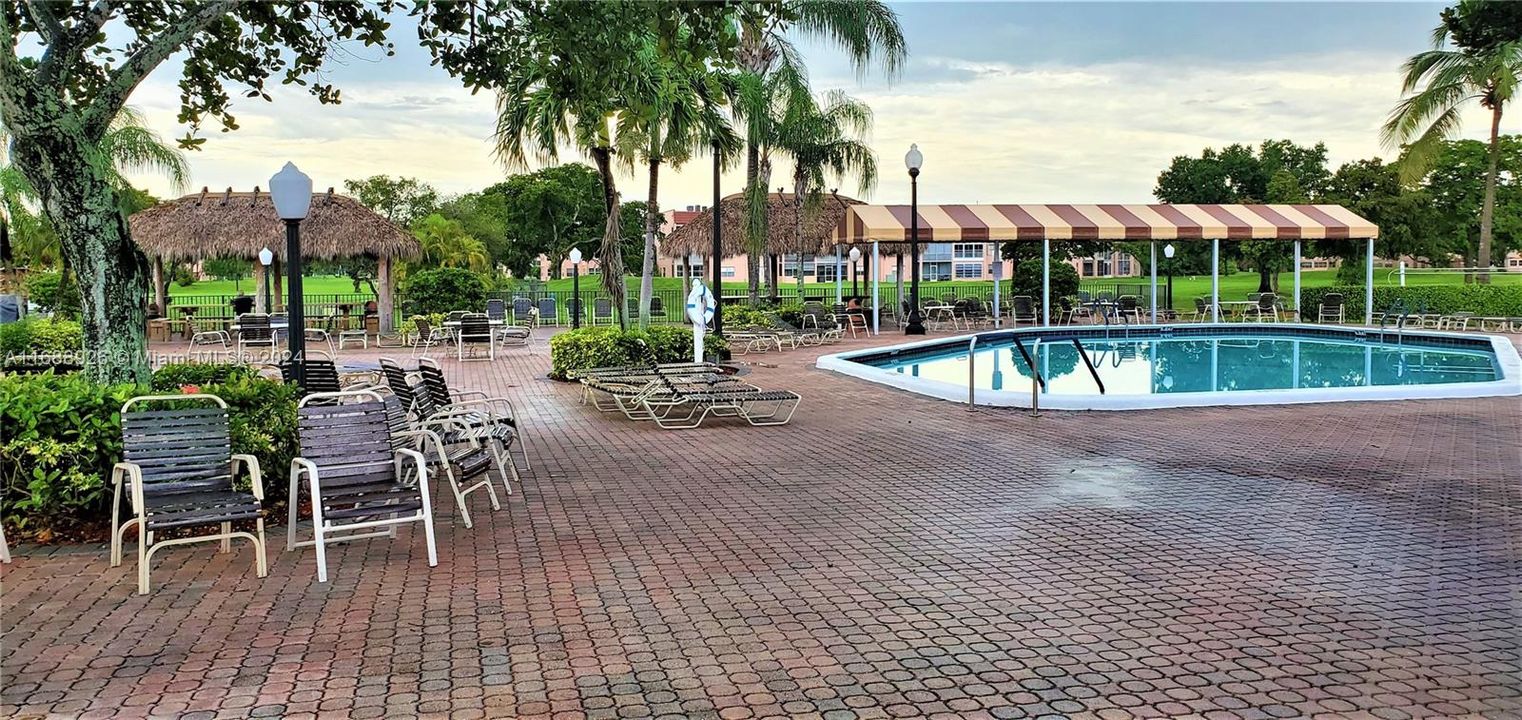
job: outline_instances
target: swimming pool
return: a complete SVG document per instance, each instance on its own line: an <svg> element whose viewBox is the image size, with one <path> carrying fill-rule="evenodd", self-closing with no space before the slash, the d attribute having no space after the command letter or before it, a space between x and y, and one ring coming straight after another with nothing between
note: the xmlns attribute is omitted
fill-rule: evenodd
<svg viewBox="0 0 1522 720"><path fill-rule="evenodd" d="M1059 327L996 331L823 356L818 367L940 398L968 402L970 372L973 399L978 404L1030 407L1034 385L1043 409L1116 409L1522 395L1522 360L1507 338L1472 334L1390 331L1317 325L1275 324L1271 325L1209 324L1181 326L1103 327Z"/></svg>

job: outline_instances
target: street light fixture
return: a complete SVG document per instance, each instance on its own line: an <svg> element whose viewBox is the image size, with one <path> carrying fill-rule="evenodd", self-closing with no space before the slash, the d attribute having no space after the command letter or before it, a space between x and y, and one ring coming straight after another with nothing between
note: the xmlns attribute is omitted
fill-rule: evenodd
<svg viewBox="0 0 1522 720"><path fill-rule="evenodd" d="M273 252L268 247L264 247L258 254L258 259L264 269L263 275L264 283L264 305L266 313L271 312L273 308L272 301L270 269L274 258Z"/></svg>
<svg viewBox="0 0 1522 720"><path fill-rule="evenodd" d="M285 223L287 247L285 258L288 275L287 285L288 295L287 307L288 315L287 329L292 375L298 385L304 384L304 327L304 314L302 280L302 261L300 247L300 223L307 217L310 207L313 187L311 178L303 173L292 162L287 162L281 170L270 179L270 194L278 216Z"/></svg>
<svg viewBox="0 0 1522 720"><path fill-rule="evenodd" d="M856 247L852 247L849 254L851 262L852 274L852 288L853 296L860 298L860 291L858 279L858 274L859 262L862 256L861 250Z"/></svg>
<svg viewBox="0 0 1522 720"><path fill-rule="evenodd" d="M1171 261L1174 256L1176 251L1174 245L1170 243L1165 245L1164 249L1164 255L1167 260L1167 307L1170 313L1172 312L1174 307L1173 290L1173 264Z"/></svg>
<svg viewBox="0 0 1522 720"><path fill-rule="evenodd" d="M905 331L906 335L924 335L926 331L920 311L919 292L920 265L919 252L917 200L917 179L923 164L923 155L913 143L905 158L905 163L911 179L911 231L910 235L911 253L911 282L909 314Z"/></svg>
<svg viewBox="0 0 1522 720"><path fill-rule="evenodd" d="M573 286L573 295L571 305L572 313L572 324L573 330L580 328L581 305L579 291L579 265L582 260L582 252L574 246L568 253L568 259L572 264Z"/></svg>

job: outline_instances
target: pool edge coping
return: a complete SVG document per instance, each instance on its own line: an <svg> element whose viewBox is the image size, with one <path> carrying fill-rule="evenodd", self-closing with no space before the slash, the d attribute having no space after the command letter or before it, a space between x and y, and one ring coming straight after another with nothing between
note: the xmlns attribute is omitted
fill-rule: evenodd
<svg viewBox="0 0 1522 720"><path fill-rule="evenodd" d="M1498 380L1434 385L1403 385L1184 393L1173 395L1121 395L1085 394L1041 395L1040 405L1045 410L1128 410L1394 400L1455 399L1522 396L1522 355L1508 338L1498 335L1419 330L1403 333L1407 336L1489 340L1502 376ZM856 362L853 358L895 350L970 342L973 337L990 332L1038 335L1043 330L1071 330L1074 326L1038 326L1026 328L1007 328L934 338L823 355L817 359L814 367L922 395L967 405L969 389L964 385L918 378ZM978 389L974 396L976 405L1030 408L1030 392ZM1300 323L1275 323L1276 327L1342 332L1350 336L1380 330L1361 326L1334 326ZM1205 323L1180 325L1149 325L1128 329L1132 331L1152 332L1165 328L1215 328L1241 331L1242 323Z"/></svg>

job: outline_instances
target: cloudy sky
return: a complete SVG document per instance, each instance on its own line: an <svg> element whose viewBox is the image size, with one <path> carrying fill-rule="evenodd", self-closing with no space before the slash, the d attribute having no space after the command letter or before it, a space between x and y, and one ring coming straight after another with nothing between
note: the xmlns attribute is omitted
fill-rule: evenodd
<svg viewBox="0 0 1522 720"><path fill-rule="evenodd" d="M870 103L877 116L871 142L878 152L882 181L866 194L847 181L841 192L883 203L908 201L902 156L912 141L926 154L920 197L927 202L1142 202L1150 200L1155 177L1174 155L1198 153L1204 147L1277 138L1326 143L1334 163L1385 153L1378 142L1378 127L1399 96L1399 62L1426 45L1442 4L1414 3L907 3L895 5L910 42L910 63L899 78L857 77L838 52L801 38L816 89L840 88ZM416 176L451 194L496 183L505 173L492 156L493 98L471 94L429 62L403 17L394 26L395 57L352 47L326 73L344 92L341 106L322 106L301 92L276 88L273 102L240 99L233 107L241 128L229 134L207 129L205 149L191 154L194 188L262 187L285 160L295 160L321 188L374 174ZM132 101L166 137L179 137L176 66L166 65L143 85ZM703 203L711 196L711 178L701 159L692 167L662 175L661 202L666 207ZM625 200L645 197L642 177L620 178ZM1466 120L1465 135L1480 138L1484 119L1473 115ZM161 195L172 194L164 181L144 176L140 181ZM725 193L740 190L739 175L725 178Z"/></svg>

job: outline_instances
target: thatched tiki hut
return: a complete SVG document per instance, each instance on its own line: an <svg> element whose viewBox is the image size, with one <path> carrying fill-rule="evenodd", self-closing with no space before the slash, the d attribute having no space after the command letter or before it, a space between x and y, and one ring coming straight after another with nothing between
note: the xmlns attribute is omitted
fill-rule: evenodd
<svg viewBox="0 0 1522 720"><path fill-rule="evenodd" d="M823 194L813 212L806 204L803 210L803 235L800 243L796 233L797 204L793 193L770 193L768 197L768 235L765 247L766 261L761 264L764 273L779 275L779 258L788 255L813 255L834 253L834 247L830 240L832 232L844 216L848 206L861 205L862 201L832 193ZM713 215L711 211L701 214L673 232L662 241L661 255L674 258L687 258L694 254L709 258L709 264L723 259L712 259L712 229ZM748 253L744 235L745 215L745 199L738 193L723 198L720 206L723 223L721 243L724 257L742 256ZM897 251L885 243L882 249L886 255Z"/></svg>
<svg viewBox="0 0 1522 720"><path fill-rule="evenodd" d="M163 262L194 261L221 258L252 259L257 281L262 285L265 269L257 260L260 250L268 246L277 259L271 269L278 284L286 245L284 224L277 216L271 197L257 188L252 192L234 192L230 189L219 194L207 191L164 202L130 216L132 239L153 259L155 302L165 308ZM367 257L377 260L377 310L383 331L391 331L394 316L393 259L419 256L420 244L410 233L349 197L335 194L331 187L327 192L314 195L308 216L300 226L303 260ZM262 292L254 295L262 308Z"/></svg>

